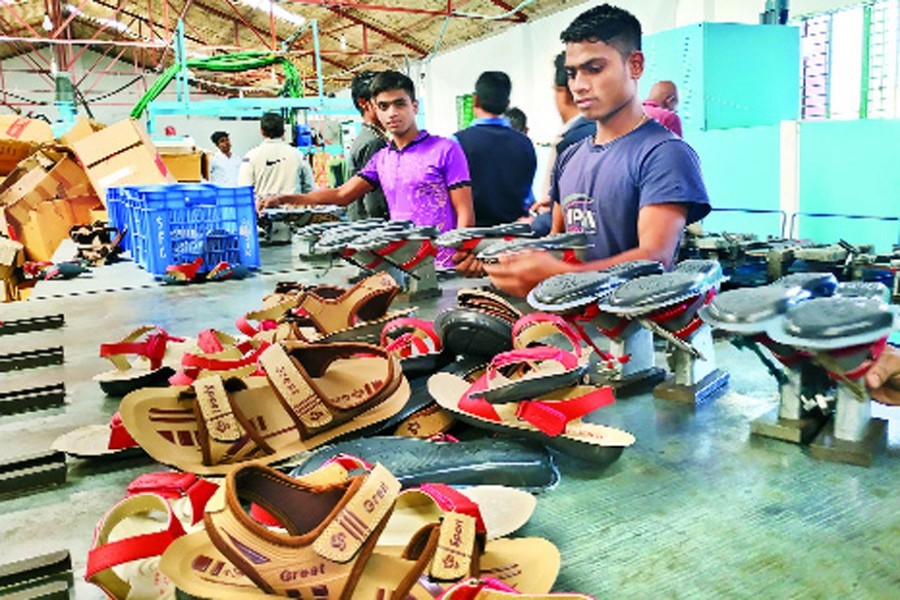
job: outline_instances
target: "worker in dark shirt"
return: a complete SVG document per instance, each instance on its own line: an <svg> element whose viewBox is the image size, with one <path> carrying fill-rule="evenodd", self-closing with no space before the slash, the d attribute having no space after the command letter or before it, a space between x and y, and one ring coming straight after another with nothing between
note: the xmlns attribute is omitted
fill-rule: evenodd
<svg viewBox="0 0 900 600"><path fill-rule="evenodd" d="M512 222L526 215L536 168L536 156L533 145L526 135L512 128L503 114L509 106L511 83L505 72L489 71L481 74L476 81L473 99L473 112L476 118L469 127L456 133L455 137L463 148L469 167L476 226L488 226Z"/></svg>
<svg viewBox="0 0 900 600"><path fill-rule="evenodd" d="M378 120L374 103L372 99L370 86L377 73L367 70L359 73L353 78L351 85L351 97L363 119L360 130L351 146L348 158L348 179L356 174L381 149L387 145L387 136ZM352 220L360 220L368 218L380 218L389 219L388 207L383 191L379 188L375 188L348 206L348 217Z"/></svg>

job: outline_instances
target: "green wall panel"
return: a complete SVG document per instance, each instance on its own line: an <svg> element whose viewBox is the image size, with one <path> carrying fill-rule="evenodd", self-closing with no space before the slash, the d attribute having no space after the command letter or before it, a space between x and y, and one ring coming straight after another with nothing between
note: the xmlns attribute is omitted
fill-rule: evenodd
<svg viewBox="0 0 900 600"><path fill-rule="evenodd" d="M707 131L686 132L686 140L697 152L700 158L702 171L713 208L730 208L779 210L780 165L780 140L779 125L762 127ZM704 230L711 232L754 233L762 239L769 235L776 236L780 234L781 215L773 215L738 213L718 213L714 211L704 221Z"/></svg>
<svg viewBox="0 0 900 600"><path fill-rule="evenodd" d="M871 120L804 122L800 126L800 212L828 213L893 217L900 217L900 159L896 150L900 134L900 120ZM878 251L890 251L892 244L900 243L900 225L896 222L884 222L838 218L808 218L802 218L799 230L800 236L822 242L833 242L841 238L853 243L873 243Z"/></svg>

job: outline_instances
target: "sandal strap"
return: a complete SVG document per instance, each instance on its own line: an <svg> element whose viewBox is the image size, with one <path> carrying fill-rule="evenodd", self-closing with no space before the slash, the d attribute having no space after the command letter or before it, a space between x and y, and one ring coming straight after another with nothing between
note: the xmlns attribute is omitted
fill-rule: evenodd
<svg viewBox="0 0 900 600"><path fill-rule="evenodd" d="M110 430L110 435L107 447L110 450L119 450L136 447L139 445L129 433L125 427L122 421L120 412L117 411L112 417L109 424Z"/></svg>
<svg viewBox="0 0 900 600"><path fill-rule="evenodd" d="M260 356L259 363L286 408L296 423L306 432L326 425L334 419L329 407L323 402L321 392L313 385L304 369L295 363L280 344L271 344Z"/></svg>
<svg viewBox="0 0 900 600"><path fill-rule="evenodd" d="M526 421L547 435L555 437L565 432L566 426L569 422L600 408L614 403L615 399L611 388L607 386L592 391L577 397L559 400L545 399L524 400L517 403L515 414L516 418ZM460 401L459 407L461 411L492 421L499 422L503 420L494 405L481 398L474 395L485 387L487 379L485 375L473 384L471 388Z"/></svg>
<svg viewBox="0 0 900 600"><path fill-rule="evenodd" d="M282 321L286 313L296 307L300 301L303 295L290 295L280 302L260 310L249 312L237 319L235 323L238 330L251 338L261 331L274 329L278 322ZM250 323L251 319L260 323L259 327L255 327Z"/></svg>
<svg viewBox="0 0 900 600"><path fill-rule="evenodd" d="M162 472L154 472L140 475L131 482L126 489L127 496L132 496L143 493L153 493L168 499L188 498L192 508L191 524L197 523L202 517L205 506L209 500L220 487L216 484L201 478L192 473Z"/></svg>
<svg viewBox="0 0 900 600"><path fill-rule="evenodd" d="M166 499L156 494L140 494L123 499L108 511L97 525L92 546L88 553L85 579L104 590L111 598L126 598L131 586L114 572L112 567L137 560L161 555L172 542L185 533L182 525L175 515ZM165 512L167 516L166 529L155 533L139 535L109 543L109 535L115 526L129 516L158 510Z"/></svg>
<svg viewBox="0 0 900 600"><path fill-rule="evenodd" d="M428 567L428 573L432 579L440 581L454 581L477 574L480 555L484 548L486 537L486 528L478 504L460 492L444 484L422 484L416 489L407 490L403 494L426 494L444 513L440 522L436 549Z"/></svg>
<svg viewBox="0 0 900 600"><path fill-rule="evenodd" d="M143 326L133 331L119 342L103 344L100 347L100 357L109 359L119 370L127 370L131 368L131 364L125 359L125 355L137 355L150 359L150 368L154 370L160 368L165 354L168 341L183 342L185 339L169 335L164 329L156 326ZM147 336L143 341L138 341L142 336Z"/></svg>
<svg viewBox="0 0 900 600"><path fill-rule="evenodd" d="M572 343L572 351L577 358L581 358L581 337L566 320L557 315L546 313L533 313L525 316L517 321L513 327L512 334L513 347L517 349L528 348L531 344L555 334L562 334Z"/></svg>
<svg viewBox="0 0 900 600"><path fill-rule="evenodd" d="M615 402L614 396L610 387L603 387L578 397L564 400L533 400L520 402L516 411L517 417L528 422L544 433L552 437L560 436L565 430L568 423L589 413Z"/></svg>
<svg viewBox="0 0 900 600"><path fill-rule="evenodd" d="M229 463L236 459L243 460L258 452L269 454L275 452L251 423L235 406L225 388L223 378L216 373L196 380L192 385L195 394L194 411L198 426L198 439L202 454L203 464L207 465Z"/></svg>
<svg viewBox="0 0 900 600"><path fill-rule="evenodd" d="M432 322L412 317L401 317L388 322L382 329L380 340L380 344L388 354L397 354L402 358L421 355L437 353L442 350L441 340L434 330L434 326ZM392 334L398 330L408 330L395 338L391 339Z"/></svg>
<svg viewBox="0 0 900 600"><path fill-rule="evenodd" d="M384 316L394 298L400 291L398 284L388 273L380 272L365 278L341 295L335 298L322 297L314 291L305 292L298 304L321 333L325 335L353 326L358 320L373 320Z"/></svg>

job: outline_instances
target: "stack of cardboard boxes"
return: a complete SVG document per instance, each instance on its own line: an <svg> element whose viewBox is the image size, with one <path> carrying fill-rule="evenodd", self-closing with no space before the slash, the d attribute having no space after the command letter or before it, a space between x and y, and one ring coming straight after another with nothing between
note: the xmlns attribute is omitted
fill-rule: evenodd
<svg viewBox="0 0 900 600"><path fill-rule="evenodd" d="M88 224L102 216L106 189L113 186L166 183L173 180L146 133L137 121L129 119L108 127L84 119L58 140L54 140L49 125L41 121L18 117L0 116L0 175L6 176L0 184L0 233L23 244L26 258L35 261L48 261L73 225Z"/></svg>

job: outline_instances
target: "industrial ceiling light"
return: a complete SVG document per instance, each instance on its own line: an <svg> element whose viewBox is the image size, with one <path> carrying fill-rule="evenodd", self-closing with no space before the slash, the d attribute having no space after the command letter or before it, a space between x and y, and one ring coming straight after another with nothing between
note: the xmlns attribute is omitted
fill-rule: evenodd
<svg viewBox="0 0 900 600"><path fill-rule="evenodd" d="M271 11L271 13L275 18L299 27L303 25L306 21L305 17L285 9L273 3L272 0L238 0L239 3L263 12L267 14Z"/></svg>
<svg viewBox="0 0 900 600"><path fill-rule="evenodd" d="M343 34L341 34L340 39L340 47L341 51L346 51L347 49L347 45L346 36Z"/></svg>
<svg viewBox="0 0 900 600"><path fill-rule="evenodd" d="M47 32L53 31L53 24L48 14L45 13L42 23L42 28Z"/></svg>

